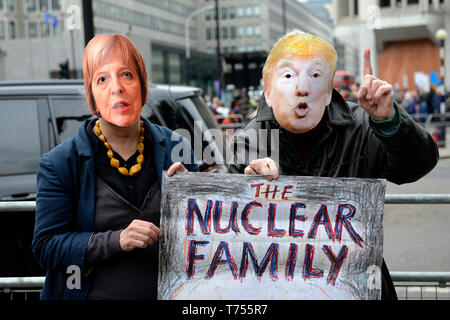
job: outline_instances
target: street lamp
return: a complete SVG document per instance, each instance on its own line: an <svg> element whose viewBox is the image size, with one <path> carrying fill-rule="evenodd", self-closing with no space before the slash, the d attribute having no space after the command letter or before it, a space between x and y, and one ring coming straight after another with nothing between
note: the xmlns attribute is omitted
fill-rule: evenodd
<svg viewBox="0 0 450 320"><path fill-rule="evenodd" d="M191 50L190 49L190 31L189 26L191 21L194 16L204 11L214 8L214 5L210 5L201 8L194 11L186 18L185 23L185 55L188 60L190 57Z"/></svg>
<svg viewBox="0 0 450 320"><path fill-rule="evenodd" d="M435 35L438 40L441 41L445 41L447 37L447 31L444 29L442 28L437 30Z"/></svg>
<svg viewBox="0 0 450 320"><path fill-rule="evenodd" d="M436 31L435 36L438 41L439 41L440 51L440 73L444 88L447 89L445 85L445 41L447 37L447 32L445 29L441 28Z"/></svg>

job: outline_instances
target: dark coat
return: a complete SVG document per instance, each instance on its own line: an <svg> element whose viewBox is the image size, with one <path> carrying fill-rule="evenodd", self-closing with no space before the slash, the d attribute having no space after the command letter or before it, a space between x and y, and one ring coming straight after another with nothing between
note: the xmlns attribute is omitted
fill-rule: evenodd
<svg viewBox="0 0 450 320"><path fill-rule="evenodd" d="M421 178L434 168L437 163L439 155L437 146L430 134L413 120L402 108L395 106L399 120L394 132L389 135L382 134L362 107L354 103L346 102L338 92L334 89L331 103L326 108L323 120L323 126L317 138L317 143L309 152L306 164L304 164L297 150L291 134L281 127L277 122L270 107L266 103L263 96L256 117L247 123L233 138L232 150L239 164L233 166L235 170L242 173L251 160L248 156L249 150L254 151L258 158L270 157L274 159L279 159L279 175L338 177L383 178L397 184L413 182ZM252 130L268 129L267 148L256 150L260 143L249 143L244 140L245 136L251 136ZM395 290L386 267L383 262L382 278L383 282L383 298L395 298ZM279 130L279 142L270 140L270 133L274 130Z"/></svg>
<svg viewBox="0 0 450 320"><path fill-rule="evenodd" d="M68 274L66 273L69 266L77 266L81 271L81 275L85 274L84 263L89 238L95 231L94 217L95 211L95 162L93 150L86 129L88 120L83 123L75 137L66 140L49 152L42 156L39 164L37 176L36 217L34 235L32 246L33 252L40 265L47 271L41 299L85 299L89 290L90 282L89 278L81 276L81 289L68 289L65 284ZM173 148L180 142L185 144L183 150L191 150L189 143L186 139L166 128L155 125L145 120L150 129L153 143L153 154L154 164L160 185L162 178L162 171L167 169L172 165L171 154ZM190 171L199 171L191 151L191 164L183 164ZM83 168L83 175L78 171ZM79 167L82 161L83 167ZM80 186L80 176L82 180Z"/></svg>

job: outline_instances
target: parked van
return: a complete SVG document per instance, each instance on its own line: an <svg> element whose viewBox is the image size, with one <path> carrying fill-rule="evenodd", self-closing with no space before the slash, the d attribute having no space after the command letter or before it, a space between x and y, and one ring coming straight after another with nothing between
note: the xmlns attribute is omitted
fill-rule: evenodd
<svg viewBox="0 0 450 320"><path fill-rule="evenodd" d="M48 81L0 82L0 201L17 201L36 200L36 172L41 155L49 151L62 141L75 135L83 121L93 117L86 102L84 84L81 80L58 80ZM194 145L194 123L201 127L201 136L196 138L202 140L199 160L204 149L209 146L214 150L214 160L207 163L199 161L200 171L215 171L228 172L228 168L220 163L223 151L218 148L225 144L219 144L206 133L210 129L216 129L220 132L218 125L211 112L206 106L202 98L200 89L191 87L159 85L149 85L149 98L142 110L142 116L159 125L165 126L173 130L181 129L193 138L189 141ZM31 247L34 225L34 212L1 212L0 235L0 248L2 255L0 266L0 277L17 276L35 276L44 274L33 257Z"/></svg>

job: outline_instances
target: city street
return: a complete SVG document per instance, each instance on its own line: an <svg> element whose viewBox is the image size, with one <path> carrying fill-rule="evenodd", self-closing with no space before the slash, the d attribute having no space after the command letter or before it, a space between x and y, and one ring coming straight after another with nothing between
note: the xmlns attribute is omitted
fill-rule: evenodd
<svg viewBox="0 0 450 320"><path fill-rule="evenodd" d="M379 264L382 254L400 298L450 299L450 204L387 204L383 202L384 183L366 184L362 179L384 177L394 171L399 181L411 180L411 170L423 175L437 160L436 145L441 158L433 170L417 182L400 185L386 182L386 195L413 194L450 194L450 0L332 0L215 1L0 0L0 253L0 300L37 299L42 288L42 299L82 300L213 299L220 300L379 299ZM268 178L272 183L252 182L235 174L245 172ZM276 170L280 176L309 176L305 179L272 181ZM326 177L357 178L344 185ZM257 313L240 305L241 315ZM185 315L202 315L190 306ZM394 296L393 290L383 289L383 296Z"/></svg>
<svg viewBox="0 0 450 320"><path fill-rule="evenodd" d="M390 271L450 271L450 204L444 205L415 205L398 204L385 206L384 227L384 257ZM417 182L403 185L388 183L386 193L391 194L424 193L437 193L442 194L450 192L450 158L440 160L436 167L426 176Z"/></svg>

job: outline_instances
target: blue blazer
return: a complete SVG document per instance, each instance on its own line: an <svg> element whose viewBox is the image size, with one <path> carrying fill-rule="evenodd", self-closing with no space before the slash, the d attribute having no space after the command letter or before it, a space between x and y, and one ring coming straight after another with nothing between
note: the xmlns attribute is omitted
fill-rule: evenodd
<svg viewBox="0 0 450 320"><path fill-rule="evenodd" d="M75 137L66 140L41 157L37 173L36 217L32 250L38 262L46 271L46 278L41 299L86 299L90 284L89 278L83 276L85 255L89 239L95 231L94 223L96 182L95 175L95 161L91 144L86 131L87 119L80 128ZM151 123L144 119L149 127L153 141L153 147L154 163L160 185L162 178L162 171L168 169L173 163L171 159L171 152L175 146L182 147L179 152L180 158L184 160L183 151L190 151L190 163L182 163L190 171L199 171L189 142L185 138L166 128ZM72 274L67 272L67 268L73 265L78 266L81 273L81 288L69 289L66 285L66 279ZM83 174L80 174L79 160L82 156L84 161ZM82 180L80 186L80 176Z"/></svg>

